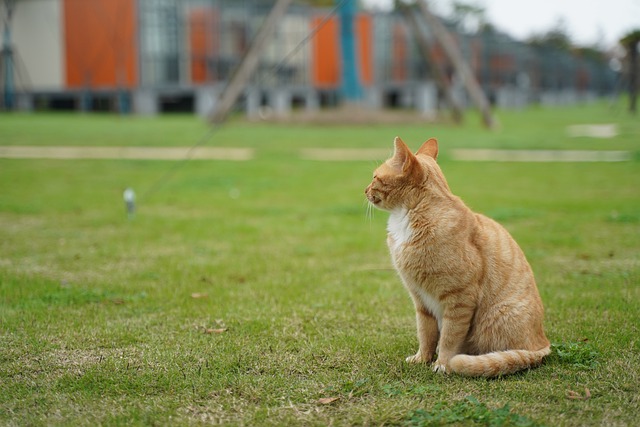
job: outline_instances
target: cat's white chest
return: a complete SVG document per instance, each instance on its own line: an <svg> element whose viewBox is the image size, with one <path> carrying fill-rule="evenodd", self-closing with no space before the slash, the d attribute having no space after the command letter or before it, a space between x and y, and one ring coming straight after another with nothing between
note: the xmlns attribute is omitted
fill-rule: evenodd
<svg viewBox="0 0 640 427"><path fill-rule="evenodd" d="M419 287L412 287L413 291L416 293L423 305L433 316L437 321L438 325L438 329L440 329L442 324L443 308L441 304L433 297L430 294Z"/></svg>
<svg viewBox="0 0 640 427"><path fill-rule="evenodd" d="M391 211L388 222L387 229L390 239L391 250L395 252L399 249L413 237L413 231L410 224L410 218L406 209L399 209Z"/></svg>
<svg viewBox="0 0 640 427"><path fill-rule="evenodd" d="M389 218L387 227L390 249L394 263L398 269L405 285L411 292L414 297L418 298L423 307L435 317L440 328L443 314L443 308L439 301L430 294L424 290L422 286L413 282L413 276L404 270L401 263L397 263L398 259L401 255L403 246L414 238L414 231L411 226L409 214L406 209L399 209L391 212Z"/></svg>

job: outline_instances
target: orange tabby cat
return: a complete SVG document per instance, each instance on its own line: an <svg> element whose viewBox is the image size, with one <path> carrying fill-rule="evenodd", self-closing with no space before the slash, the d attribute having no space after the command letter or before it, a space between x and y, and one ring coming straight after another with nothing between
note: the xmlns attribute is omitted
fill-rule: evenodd
<svg viewBox="0 0 640 427"><path fill-rule="evenodd" d="M505 229L489 218L472 212L460 199L452 194L436 160L438 151L437 140L429 139L414 155L400 138L395 138L395 154L374 172L373 181L365 190L368 200L376 207L390 212L387 240L393 263L415 304L419 351L406 359L411 363L431 362L437 348L438 356L433 366L435 372L453 372L465 375L489 377L508 374L540 364L544 356L550 354L550 346L543 330L543 308L531 269L521 249Z"/></svg>

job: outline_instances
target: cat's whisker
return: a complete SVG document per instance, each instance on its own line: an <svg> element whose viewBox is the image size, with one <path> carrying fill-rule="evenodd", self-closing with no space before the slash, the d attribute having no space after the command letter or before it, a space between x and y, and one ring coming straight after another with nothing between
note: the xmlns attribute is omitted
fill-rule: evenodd
<svg viewBox="0 0 640 427"><path fill-rule="evenodd" d="M371 218L370 211L370 204L366 198L365 198L363 202L365 206L365 219L369 220L369 223Z"/></svg>
<svg viewBox="0 0 640 427"><path fill-rule="evenodd" d="M365 217L371 227L374 214L374 210L372 205L369 201L369 200L365 198L364 202L366 206L365 211Z"/></svg>

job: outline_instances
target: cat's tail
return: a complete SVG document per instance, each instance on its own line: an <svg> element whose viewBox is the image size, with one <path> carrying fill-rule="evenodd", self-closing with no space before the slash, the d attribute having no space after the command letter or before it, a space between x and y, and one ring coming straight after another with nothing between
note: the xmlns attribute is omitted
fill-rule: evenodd
<svg viewBox="0 0 640 427"><path fill-rule="evenodd" d="M551 353L550 347L548 346L540 350L535 351L523 350L515 350L501 351L480 355L457 355L450 359L449 364L449 368L456 373L467 376L475 376L492 377L503 375L511 374L521 370L537 366L541 363L544 357Z"/></svg>

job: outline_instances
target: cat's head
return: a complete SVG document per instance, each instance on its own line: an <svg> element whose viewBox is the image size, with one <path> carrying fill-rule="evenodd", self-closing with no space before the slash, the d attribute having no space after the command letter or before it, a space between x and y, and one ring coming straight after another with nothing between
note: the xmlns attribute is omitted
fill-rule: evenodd
<svg viewBox="0 0 640 427"><path fill-rule="evenodd" d="M364 190L367 198L371 204L380 209L390 211L398 208L415 206L423 197L429 186L430 177L442 175L436 161L438 150L438 144L436 139L432 138L426 141L414 155L409 148L400 138L396 137L394 141L394 155L374 171L372 183Z"/></svg>

